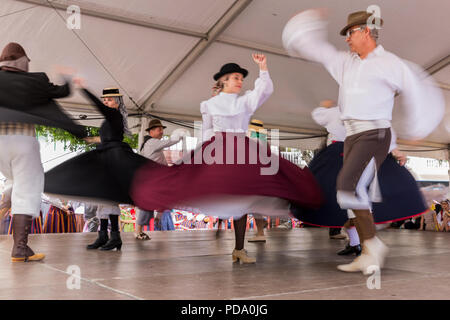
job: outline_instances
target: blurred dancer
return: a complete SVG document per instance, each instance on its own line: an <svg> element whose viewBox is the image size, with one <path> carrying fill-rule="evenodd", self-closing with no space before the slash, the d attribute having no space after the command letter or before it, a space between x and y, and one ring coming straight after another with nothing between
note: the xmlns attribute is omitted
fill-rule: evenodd
<svg viewBox="0 0 450 320"><path fill-rule="evenodd" d="M148 162L155 163L135 153L127 143L123 142L124 134L130 134L127 122L127 112L118 88L104 88L102 97L103 102L89 91L83 87L82 80L78 79L76 83L82 87L82 92L105 118L100 127L100 137L89 137L85 140L90 143L98 143L95 150L89 151L68 160L46 172L45 191L46 193L59 195L74 199L80 199L99 204L97 215L100 219L100 230L94 243L88 245L86 249L114 250L113 249L121 250L122 244L119 227L120 210L117 204L133 204L129 194L132 178L137 168ZM108 218L111 225L110 238L108 234Z"/></svg>
<svg viewBox="0 0 450 320"><path fill-rule="evenodd" d="M249 139L246 134L251 116L273 93L273 84L268 72L266 56L259 54L252 54L253 61L259 66L259 75L254 88L239 96L247 70L234 63L225 64L213 77L216 83L213 89L217 95L201 103L203 144L184 158L182 164L158 170L145 166L136 174L132 193L133 199L139 207L144 209L167 208L175 208L188 210L209 215L213 212L217 216L225 218L234 217L235 245L232 255L232 262L254 263L255 259L248 256L244 248L244 239L248 212L270 215L289 215L289 201L297 202L299 206L318 207L322 200L320 189L308 169L302 169L277 155L271 153L269 145L257 140Z"/></svg>
<svg viewBox="0 0 450 320"><path fill-rule="evenodd" d="M391 137L391 121L395 95L399 92L405 100L406 112L403 112L404 136L411 139L423 138L433 131L443 118L444 104L441 92L429 81L422 78L407 63L377 44L378 30L384 22L380 17L375 20L376 24L371 23L374 17L369 13L362 11L351 13L348 17L347 24L339 33L345 37L351 52L340 52L326 41L326 25L324 10L308 10L293 17L286 25L283 32L283 46L293 55L299 55L307 59L321 63L339 84L339 105L343 122L346 130L346 139L344 143L344 163L337 180L337 201L342 209L351 209L356 216L355 221L358 233L363 243L363 253L350 264L338 266L339 270L350 272L361 271L365 274L369 274L368 267L372 266L383 267L384 262L388 249L376 235L372 211L374 202L382 202L381 194L378 182L377 172L388 154Z"/></svg>
<svg viewBox="0 0 450 320"><path fill-rule="evenodd" d="M33 217L37 218L40 214L41 199L44 183L44 173L41 161L39 147L35 132L35 124L64 128L79 137L85 136L85 131L83 127L77 125L67 117L53 99L67 97L70 93L70 78L68 72L65 77L66 83L60 86L52 84L45 73L28 73L30 60L22 46L16 43L10 43L3 49L0 59L0 171L12 183L12 187L6 192L5 203L0 206L6 208L11 200L12 226L14 243L11 256L13 262L36 261L44 259L45 255L41 253L35 253L28 245L28 235L30 231Z"/></svg>

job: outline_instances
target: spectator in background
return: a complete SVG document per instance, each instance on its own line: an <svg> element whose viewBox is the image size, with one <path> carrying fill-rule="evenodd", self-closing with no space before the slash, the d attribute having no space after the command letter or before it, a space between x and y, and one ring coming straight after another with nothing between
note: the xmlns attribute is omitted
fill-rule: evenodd
<svg viewBox="0 0 450 320"><path fill-rule="evenodd" d="M168 164L164 154L163 149L178 143L182 139L183 135L173 134L169 140L162 140L164 133L165 126L162 125L161 121L157 119L150 120L149 127L145 130L149 133L145 138L140 150L141 155L158 163L167 166ZM147 211L137 208L136 212L137 216L136 221L136 239L141 240L150 240L150 237L142 231L143 226L149 224L151 217L152 219L155 215L153 211ZM155 217L155 224L156 230L175 230L172 219L170 210L167 210L162 213L160 217Z"/></svg>
<svg viewBox="0 0 450 320"><path fill-rule="evenodd" d="M251 120L247 134L251 139L258 139L264 142L262 143L267 143L268 132L264 127L264 123L260 120L254 119ZM253 214L255 219L255 223L257 228L257 234L253 237L247 240L249 242L266 242L265 234L264 233L264 228L266 224L264 217L258 214Z"/></svg>
<svg viewBox="0 0 450 320"><path fill-rule="evenodd" d="M82 207L82 211L84 215L85 227L89 233L90 232L97 232L98 230L99 225L100 221L99 220L96 216L96 212L98 207L98 205L89 203L85 203L76 201L70 201L69 204L73 211L76 212L81 207Z"/></svg>
<svg viewBox="0 0 450 320"><path fill-rule="evenodd" d="M438 225L438 230L441 231L450 231L450 217L449 204L449 200L447 199L445 200L440 202L440 206L436 205L436 218Z"/></svg>

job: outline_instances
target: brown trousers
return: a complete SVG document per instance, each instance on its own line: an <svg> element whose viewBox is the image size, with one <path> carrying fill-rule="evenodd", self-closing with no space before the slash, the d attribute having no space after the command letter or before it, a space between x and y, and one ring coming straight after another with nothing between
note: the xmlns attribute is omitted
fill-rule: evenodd
<svg viewBox="0 0 450 320"><path fill-rule="evenodd" d="M339 173L337 180L337 190L350 191L355 191L359 180L364 170L372 158L375 158L376 166L378 171L388 153L391 140L391 132L389 127L385 129L376 129L367 131L347 137L344 143L344 158L343 167ZM373 216L369 210L352 210L355 214L356 218L347 220L345 227L355 226L359 235L361 242L374 237L376 232Z"/></svg>
<svg viewBox="0 0 450 320"><path fill-rule="evenodd" d="M383 162L386 158L388 153L391 140L391 132L389 127L385 129L376 129L363 132L353 135L347 137L344 142L344 153L343 166L338 175L337 180L337 190L348 191L355 191L358 182L364 170L372 158L375 158L376 166L378 170Z"/></svg>
<svg viewBox="0 0 450 320"><path fill-rule="evenodd" d="M348 219L346 223L344 224L344 228L350 229L348 228L356 227L357 232L361 242L374 237L376 232L375 224L374 222L372 213L368 210L353 210L355 214L356 218Z"/></svg>

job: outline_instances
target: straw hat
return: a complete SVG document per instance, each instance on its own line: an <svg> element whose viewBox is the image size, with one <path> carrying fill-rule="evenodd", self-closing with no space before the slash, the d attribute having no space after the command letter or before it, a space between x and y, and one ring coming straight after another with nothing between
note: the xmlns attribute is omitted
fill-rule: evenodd
<svg viewBox="0 0 450 320"><path fill-rule="evenodd" d="M104 88L103 91L102 98L107 97L120 97L124 95L120 94L119 90L120 89L112 87L114 88Z"/></svg>
<svg viewBox="0 0 450 320"><path fill-rule="evenodd" d="M262 121L261 120L253 119L250 123L248 129L251 131L253 131L261 133L267 134L267 130L265 129Z"/></svg>

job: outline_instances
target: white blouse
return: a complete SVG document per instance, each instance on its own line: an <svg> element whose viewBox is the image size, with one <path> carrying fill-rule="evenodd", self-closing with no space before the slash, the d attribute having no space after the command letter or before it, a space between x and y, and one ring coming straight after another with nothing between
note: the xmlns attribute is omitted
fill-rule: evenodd
<svg viewBox="0 0 450 320"><path fill-rule="evenodd" d="M202 102L200 106L203 121L202 128L202 137L204 142L210 139L214 134L214 132L247 132L250 119L259 106L261 106L270 96L273 92L273 84L268 71L260 71L259 77L255 82L255 86L253 90L247 91L244 95L240 96L233 94L221 92L216 96Z"/></svg>

